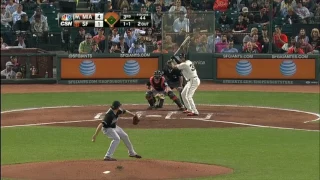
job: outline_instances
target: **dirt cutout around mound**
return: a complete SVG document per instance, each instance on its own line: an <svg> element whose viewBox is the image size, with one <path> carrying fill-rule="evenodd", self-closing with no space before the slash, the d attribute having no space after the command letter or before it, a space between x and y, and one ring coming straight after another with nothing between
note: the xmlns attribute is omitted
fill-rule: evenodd
<svg viewBox="0 0 320 180"><path fill-rule="evenodd" d="M108 162L100 160L83 160L81 161L46 162L36 163L31 163L12 165L5 165L1 167L2 176L6 178L21 178L31 180L61 180L65 179L70 180L162 180L171 179L188 178L207 177L231 173L234 171L228 168L214 165L170 161L150 160L123 160L111 162Z"/></svg>
<svg viewBox="0 0 320 180"><path fill-rule="evenodd" d="M156 110L146 110L147 105L123 105L124 108L141 114L141 120L139 125L133 125L131 116L120 118L118 125L123 128L219 128L228 127L251 126L265 126L285 128L305 129L312 130L319 130L320 128L319 123L303 123L306 121L310 121L319 118L318 116L306 112L254 107L228 106L214 106L202 105L197 107L200 112L200 116L188 117L180 111L177 111L177 107L172 105L165 105L164 108ZM2 113L1 127L21 125L29 126L38 125L65 126L88 127L96 127L101 120L94 120L95 114L107 111L108 107L104 106L81 106L79 107L62 107L43 109L37 109L26 111Z"/></svg>

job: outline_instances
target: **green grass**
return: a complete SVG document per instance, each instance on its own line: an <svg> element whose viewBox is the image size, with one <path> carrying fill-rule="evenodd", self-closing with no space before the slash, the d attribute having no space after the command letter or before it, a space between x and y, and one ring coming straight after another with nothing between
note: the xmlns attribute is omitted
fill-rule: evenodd
<svg viewBox="0 0 320 180"><path fill-rule="evenodd" d="M138 152L148 159L157 159L194 162L214 164L226 166L235 169L234 174L219 177L215 179L250 179L254 180L271 179L286 179L290 180L295 179L316 179L319 175L319 134L314 132L292 131L287 131L270 129L250 128L237 128L233 129L175 129L165 130L161 129L151 130L126 130L130 137L137 152ZM79 159L102 159L109 145L110 140L101 133L98 137L95 143L91 143L91 137L94 132L95 128L83 128L28 127L24 128L14 128L2 129L2 151L2 164L22 163L40 161L68 160ZM122 142L116 152L114 157L121 158L127 158L127 152Z"/></svg>
<svg viewBox="0 0 320 180"><path fill-rule="evenodd" d="M233 174L215 177L218 180L319 180L319 132L311 132L257 128L224 128L222 129L154 129L150 130L144 129L126 129L136 149L144 158L194 162L214 164L230 167L236 170ZM1 129L2 155L1 164L9 164L31 162L76 159L102 159L111 141L101 134L95 144L90 141L95 128L40 127L25 127L23 128L13 128ZM28 94L3 94L1 110L5 110L32 107L67 105L79 105L110 104L115 98L123 103L146 103L143 92L91 92L89 93L50 93ZM249 105L278 107L302 110L319 113L319 94L281 93L241 92L197 92L194 98L196 103ZM122 143L116 151L115 158L127 158L127 150ZM201 178L209 180L214 178Z"/></svg>
<svg viewBox="0 0 320 180"><path fill-rule="evenodd" d="M15 109L29 107L49 106L68 105L81 105L85 104L89 105L96 104L110 104L114 99L118 99L123 103L147 103L144 98L144 92L89 92L85 93L54 93L20 94L2 94L2 105L1 110ZM277 107L282 107L310 111L320 113L319 104L319 94L283 93L274 93L252 92L197 92L194 98L196 103L215 104L227 104L250 105L268 106ZM167 102L171 102L169 99Z"/></svg>

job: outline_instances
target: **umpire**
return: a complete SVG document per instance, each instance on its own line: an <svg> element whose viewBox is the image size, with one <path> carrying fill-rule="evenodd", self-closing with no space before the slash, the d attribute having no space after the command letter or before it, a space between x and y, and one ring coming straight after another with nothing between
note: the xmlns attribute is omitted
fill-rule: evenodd
<svg viewBox="0 0 320 180"><path fill-rule="evenodd" d="M163 73L163 77L164 76L168 85L172 90L175 89L178 91L179 91L180 101L181 99L182 104L184 104L182 98L181 93L185 84L183 76L181 72L181 70L174 68L176 69L172 69L170 65L170 61L169 64L167 61L167 65L165 69L164 67Z"/></svg>

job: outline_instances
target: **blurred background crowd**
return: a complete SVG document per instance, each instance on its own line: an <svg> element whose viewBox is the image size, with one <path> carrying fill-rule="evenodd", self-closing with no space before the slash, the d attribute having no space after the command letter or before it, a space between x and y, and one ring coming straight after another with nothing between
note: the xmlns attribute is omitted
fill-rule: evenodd
<svg viewBox="0 0 320 180"><path fill-rule="evenodd" d="M46 0L3 0L1 6L1 49L9 48L13 46L21 48L39 48L50 51L64 51L70 53L154 53L167 53L174 52L189 34L191 38L188 48L188 52L201 53L267 53L312 54L319 53L320 47L320 0L80 0L72 2L72 0L64 1ZM57 13L111 12L110 11L122 13L135 13L139 12L150 13L152 17L153 26L149 28L59 28Z"/></svg>

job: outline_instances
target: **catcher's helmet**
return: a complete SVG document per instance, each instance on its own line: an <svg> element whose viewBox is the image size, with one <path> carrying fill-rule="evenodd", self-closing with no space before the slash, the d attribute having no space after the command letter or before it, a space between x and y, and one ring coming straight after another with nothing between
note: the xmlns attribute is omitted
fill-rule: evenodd
<svg viewBox="0 0 320 180"><path fill-rule="evenodd" d="M162 75L162 71L158 70L157 69L154 73L154 77L156 78L160 78Z"/></svg>

